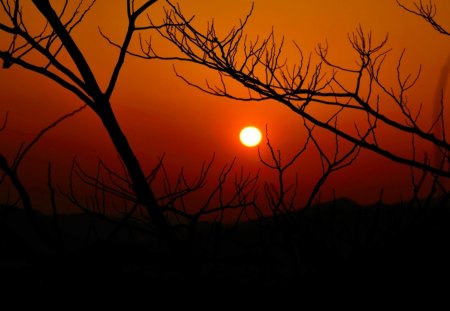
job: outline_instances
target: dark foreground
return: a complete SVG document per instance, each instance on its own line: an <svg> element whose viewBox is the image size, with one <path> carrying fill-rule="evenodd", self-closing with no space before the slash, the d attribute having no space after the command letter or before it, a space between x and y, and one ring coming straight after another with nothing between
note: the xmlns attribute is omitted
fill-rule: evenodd
<svg viewBox="0 0 450 311"><path fill-rule="evenodd" d="M62 249L55 251L42 242L27 221L23 211L4 207L0 216L0 286L12 288L65 288L72 287L93 288L149 288L154 287L175 289L210 288L293 286L314 288L352 286L356 288L377 284L394 288L398 286L428 286L432 284L448 284L450 279L450 207L448 201L441 199L427 207L413 206L388 206L381 204L363 207L347 200L339 200L333 203L316 206L301 213L286 214L231 226L209 223L198 223L191 238L182 242L176 250L170 250L156 239L138 230L125 228L111 236L111 231L116 227L111 224L82 215L61 216L58 223L61 233ZM39 222L51 225L50 217L39 215Z"/></svg>

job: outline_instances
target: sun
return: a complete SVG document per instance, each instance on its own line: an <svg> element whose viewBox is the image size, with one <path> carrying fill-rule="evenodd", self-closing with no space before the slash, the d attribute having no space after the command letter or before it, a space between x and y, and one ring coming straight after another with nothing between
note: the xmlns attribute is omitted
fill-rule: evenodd
<svg viewBox="0 0 450 311"><path fill-rule="evenodd" d="M240 133L239 137L242 144L247 147L254 147L258 145L261 141L262 137L261 131L257 128L253 126L249 126L244 128L243 128Z"/></svg>

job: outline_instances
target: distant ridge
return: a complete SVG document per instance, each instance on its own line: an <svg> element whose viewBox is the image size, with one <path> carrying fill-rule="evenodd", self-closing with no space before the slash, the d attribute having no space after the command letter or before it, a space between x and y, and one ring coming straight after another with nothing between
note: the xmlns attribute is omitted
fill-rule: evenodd
<svg viewBox="0 0 450 311"><path fill-rule="evenodd" d="M60 215L59 222L66 250L63 254L57 254L40 241L26 220L23 210L3 207L0 213L0 272L4 277L3 282L44 279L50 282L64 282L60 275L66 275L67 280L84 280L94 277L105 286L126 279L132 282L152 283L151 279L166 280L171 283L174 278L191 278L194 270L198 274L195 278L206 279L205 284L209 282L256 282L260 284L278 282L285 283L299 277L305 283L345 278L359 280L389 278L406 281L443 279L450 276L450 256L448 250L450 243L450 202L444 198L435 198L427 209L417 205L396 204L390 205L382 203L362 206L346 197L335 201L316 205L302 211L244 222L236 226L202 222L198 224L196 237L186 258L180 253L174 259L154 238L130 229L124 229L111 239L105 240L114 228L112 224L97 219L94 226L91 218L83 214ZM51 224L51 216L37 213L37 217L42 223Z"/></svg>

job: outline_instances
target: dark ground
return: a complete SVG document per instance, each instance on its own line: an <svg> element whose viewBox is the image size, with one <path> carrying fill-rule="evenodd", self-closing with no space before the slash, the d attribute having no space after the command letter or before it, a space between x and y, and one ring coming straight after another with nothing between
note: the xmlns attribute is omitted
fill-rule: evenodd
<svg viewBox="0 0 450 311"><path fill-rule="evenodd" d="M436 200L428 207L377 204L362 207L349 200L337 200L336 202L315 206L300 213L287 214L244 223L234 227L210 223L202 223L197 226L195 237L189 242L184 243L175 251L169 251L156 239L136 230L124 229L111 239L105 240L115 226L100 220L94 221L86 215L62 215L59 221L64 249L58 252L51 249L42 242L29 224L22 210L5 207L0 208L0 286L39 288L77 287L90 288L144 287L179 289L191 288L195 285L205 289L220 287L275 287L340 288L345 285L360 289L366 286L378 284L384 288L395 288L399 286L428 286L440 284L447 287L450 282L450 204L442 200ZM51 224L50 216L38 215L40 223Z"/></svg>

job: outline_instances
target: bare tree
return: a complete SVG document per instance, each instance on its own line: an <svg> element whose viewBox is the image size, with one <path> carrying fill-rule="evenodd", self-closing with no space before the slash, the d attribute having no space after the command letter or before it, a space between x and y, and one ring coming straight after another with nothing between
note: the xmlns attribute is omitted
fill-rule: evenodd
<svg viewBox="0 0 450 311"><path fill-rule="evenodd" d="M21 180L19 172L20 165L29 152L38 142L43 136L67 119L72 117L82 111L86 106L85 104L69 113L62 116L41 130L28 144L22 143L13 160L9 162L5 156L0 151L0 170L3 174L0 180L0 186L6 177L8 177L13 187L17 192L27 217L33 227L42 240L52 249L60 250L62 249L62 245L61 241L57 235L58 231L56 222L53 231L57 236L51 234L45 227L43 224L36 219L35 211L33 207L33 203L29 192ZM5 129L8 119L8 114L6 114L4 122L0 128L0 132ZM54 199L54 194L52 194L52 204L54 215L56 216L55 204ZM51 173L51 167L49 163L49 185L51 191L52 189L50 177Z"/></svg>
<svg viewBox="0 0 450 311"><path fill-rule="evenodd" d="M450 33L436 20L437 8L433 1L429 0L428 2L421 0L418 2L413 2L412 6L409 7L405 5L400 1L396 0L399 6L408 12L418 16L424 19L428 23L437 31L442 34L450 36Z"/></svg>
<svg viewBox="0 0 450 311"><path fill-rule="evenodd" d="M93 110L100 119L126 168L129 180L129 186L135 194L139 204L143 205L160 235L169 241L173 240L173 233L170 225L164 215L155 195L150 188L143 170L134 152L120 126L112 109L110 100L115 87L134 33L140 28L137 24L137 19L142 15L154 4L156 0L143 1L140 5L131 0L127 0L127 7L128 27L122 43L120 47L120 51L105 90L101 89L95 75L72 35L73 31L83 20L95 3L95 0L88 2L81 0L75 4L69 0L64 1L57 12L50 0L32 0L32 6L39 12L46 22L45 26L41 29L32 29L26 20L27 12L23 12L22 1L18 0L1 0L0 5L1 14L0 29L3 38L9 38L9 42L3 39L0 49L0 58L3 62L3 68L7 69L13 66L19 66L25 69L47 77L74 94ZM61 58L62 50L68 54L69 60ZM71 70L71 62L76 65L76 70ZM33 9L27 5L26 9Z"/></svg>
<svg viewBox="0 0 450 311"><path fill-rule="evenodd" d="M371 32L366 33L360 25L348 39L357 59L357 66L347 67L331 62L328 45L319 45L317 51L320 61L314 65L311 57L305 57L301 49L297 46L300 62L292 65L283 56L283 40L278 44L273 32L263 39L259 38L253 41L246 36L245 29L252 11L238 25L222 36L216 30L214 22L209 23L204 32L194 27L192 19L184 16L180 6L167 2L169 7L164 18L165 27L152 26L159 34L176 47L180 53L175 55L166 55L159 53L156 47L151 44L151 40L146 41L141 39L141 51L129 53L142 58L151 59L175 60L198 64L213 70L218 74L217 82L196 83L177 72L178 76L188 84L209 94L244 101L260 101L273 100L290 109L308 124L331 132L350 143L399 163L435 174L446 178L450 177L450 144L445 135L445 125L438 134L434 129L444 122L444 102L443 97L437 118L430 123L421 119L421 107L415 107L408 101L407 92L413 88L420 76L420 68L416 74L402 74L403 52L399 59L395 73L397 85L389 85L384 82L384 64L389 52L387 45L388 36L376 43ZM379 134L380 129L388 129L403 139L412 137L418 143L433 146L442 154L443 161L432 163L429 155L418 159L412 152L405 154L385 146L383 136ZM435 7L431 5L415 5L421 16L428 16L428 20L436 29L445 34L443 30L434 20ZM231 79L236 81L248 90L248 96L235 95L227 86ZM329 117L344 118L350 113L354 121L354 127L345 126ZM386 107L396 107L395 113L386 111ZM317 107L321 107L321 116L315 113ZM348 76L352 82L348 83Z"/></svg>
<svg viewBox="0 0 450 311"><path fill-rule="evenodd" d="M119 125L112 109L110 101L127 53L149 59L163 59L187 61L200 64L216 71L219 75L219 84L202 86L193 83L182 77L186 82L210 94L241 100L276 100L300 116L308 127L315 126L331 132L360 148L368 149L394 161L424 170L440 176L450 177L448 165L450 145L446 139L444 127L440 136L432 132L437 124L444 122L442 110L435 122L428 128L419 125L420 110L413 111L406 98L407 91L413 87L419 76L401 75L401 57L397 69L398 84L395 88L384 84L381 78L382 67L388 52L385 46L388 38L374 44L371 33L365 33L361 27L348 39L358 58L358 67L348 68L332 63L328 56L328 46L319 46L317 51L321 61L314 65L311 58L305 58L299 47L300 63L290 66L282 57L283 42L277 44L272 32L267 38L249 41L245 35L244 30L251 13L236 27L222 37L218 35L212 22L203 33L194 27L190 18L186 18L179 7L168 1L165 19L162 25L155 25L150 21L145 25L138 25L138 21L156 1L144 1L138 5L132 0L127 1L128 27L122 43L118 45L104 35L111 44L119 48L119 54L105 90L101 89L93 71L73 38L72 33L90 11L95 1L86 4L82 0L74 7L66 0L57 13L49 0L31 2L48 23L42 30L32 30L28 28L20 0L0 2L4 21L0 22L0 31L11 39L8 43L4 43L0 51L4 70L16 65L49 78L76 95L99 116L126 168L130 187L135 194L138 202L145 207L158 231L170 240L173 232L139 162ZM438 164L431 163L428 158L420 159L397 153L384 147L378 131L378 127L387 127L438 147L445 160ZM135 32L154 29L162 36L179 48L181 54L173 57L158 54L150 42L141 40L142 49L139 54L128 50ZM412 10L399 3L402 7L423 17L444 35L446 31L434 20L435 6L419 3ZM396 105L404 120L385 114L379 96L374 95L375 86L390 98L390 105ZM350 111L360 116L358 120L364 120L351 129L338 126L337 118ZM226 86L228 79L236 80L249 90L249 96L243 98L230 93ZM320 106L334 116L326 120L309 111L312 106ZM71 70L69 64L60 57L62 49L66 51L76 67L76 71ZM353 86L340 79L339 71L354 77ZM46 62L40 63L29 55L40 55Z"/></svg>
<svg viewBox="0 0 450 311"><path fill-rule="evenodd" d="M182 171L173 184L167 174L162 160L149 174L145 174L114 115L110 101L127 53L131 53L128 49L135 32L152 29L161 29L165 27L179 27L171 22L156 26L151 23L141 26L136 22L156 1L144 1L138 6L135 1L127 0L128 28L122 43L118 44L108 41L120 49L118 57L105 90L101 89L95 75L72 35L72 33L90 11L95 2L78 1L76 5L68 1L64 1L57 12L49 0L35 1L27 9L36 8L46 22L42 29L31 29L25 19L26 15L19 0L11 1L0 1L2 16L0 23L0 31L4 37L9 38L9 42L4 41L0 47L0 58L3 62L3 68L8 70L12 66L18 66L49 78L78 97L86 105L59 119L39 133L33 141L19 150L17 157L10 164L2 155L0 166L5 175L11 179L29 216L33 218L33 210L28 194L18 178L17 169L27 153L47 131L52 129L60 122L88 106L97 114L108 133L123 163L126 174L120 174L107 167L103 162L99 162L96 174L92 175L84 171L78 163L74 162L71 174L71 187L65 195L71 202L93 218L102 218L117 225L109 237L113 236L124 226L135 224L141 230L162 237L171 244L181 238L189 240L195 235L196 224L205 217L214 217L217 223L222 223L225 211L232 210L237 211L236 223L240 222L249 210L253 210L255 215L263 216L263 207L259 207L256 201L256 189L258 174L254 175L241 173L232 178L233 163L224 167L218 175L216 184L205 197L205 201L192 212L184 206L188 196L204 188L213 161L203 164L196 181L189 182ZM324 177L320 179L309 200L309 206L330 173L345 166L360 147L355 146L344 156L339 155L339 151L330 159L322 150L319 143L312 137L313 127L308 127L308 141L312 141L321 155ZM278 183L279 191L277 195L272 191L276 187L266 184L266 197L273 205L274 211L287 204L286 193L293 189L285 189L282 175L298 158L302 151L286 165L282 165L280 157L276 157L269 143L274 166L264 161L266 165L279 173ZM72 184L74 177L91 186L94 192L87 202L81 201ZM123 206L115 210L123 217L119 218L109 217L108 213L115 209L113 204L105 199L108 195L124 202ZM48 186L50 191L53 214L57 216L50 164L48 170ZM163 175L159 182L165 186L165 193L158 196L150 188L157 177ZM291 211L297 209L294 195L290 200ZM63 50L69 57L69 61L61 56ZM337 122L336 117L331 117L329 122ZM71 62L75 63L76 70L71 69ZM231 184L232 192L224 189ZM189 21L181 21L188 26ZM56 216L54 226L58 226ZM141 205L146 211L142 214Z"/></svg>
<svg viewBox="0 0 450 311"><path fill-rule="evenodd" d="M320 61L316 64L298 48L301 62L291 66L282 56L283 42L277 44L273 32L265 39L248 40L244 32L250 13L243 21L224 36L218 35L212 22L203 33L194 27L192 19L185 17L179 7L168 1L165 19L159 26L151 22L140 24L156 0L127 1L128 28L122 42L118 44L102 33L109 43L119 48L119 54L105 90L101 89L94 73L71 35L95 3L61 1L56 12L50 0L33 0L27 8L36 8L48 23L41 29L33 29L28 25L19 0L0 0L0 35L11 40L0 43L0 56L4 69L18 66L45 76L79 97L86 105L59 119L43 130L28 144L22 146L14 159L10 162L0 153L0 186L8 177L20 198L11 205L21 203L43 239L52 244L63 242L58 234L58 220L51 164L48 168L48 185L53 215L54 236L50 237L33 218L33 206L18 173L18 167L30 150L45 133L86 106L97 114L108 133L124 165L124 173L118 173L99 160L96 173L89 173L75 160L70 175L70 186L64 197L93 218L86 241L90 243L91 234L94 242L111 240L124 228L140 232L160 243L161 237L171 245L184 245L183 257L173 256L189 274L207 270L211 263L219 267L221 263L258 266L261 274L271 270L280 249L288 254L297 275L302 273L302 261L309 257L304 266L320 267L336 260L349 247L358 251L367 246L365 241L372 239L377 247L385 247L398 228L393 225L383 229L377 218L371 219L369 238L360 232L364 224L362 208L357 211L357 220L352 228L336 228L335 206L327 224L320 219L320 209L308 209L317 200L320 190L330 175L352 164L362 150L367 149L392 160L410 166L414 196L410 204L427 206L438 189L443 188L440 179L449 177L449 144L445 136L444 99L441 94L438 112L432 124L420 122L420 109L409 105L406 95L418 80L418 75L403 75L401 68L403 54L394 70L399 84L395 86L386 85L382 78L384 61L388 54L387 38L375 44L371 33L365 33L360 27L348 38L357 58L357 66L349 68L333 63L330 59L327 46L319 46L317 51ZM267 137L268 156L260 150L260 161L275 174L275 182L264 182L262 189L258 189L259 175L241 171L233 175L234 162L223 167L211 183L211 169L214 159L203 163L196 178L189 180L182 170L174 180L167 172L163 156L150 173L144 172L115 117L110 100L127 54L149 59L162 59L186 61L206 66L218 73L218 84L199 85L177 73L187 83L207 93L239 100L265 101L274 99L300 116L306 135L304 143L294 155L286 160ZM297 192L300 182L288 183L285 173L301 161L307 149L316 151L320 162L320 174L303 205L299 204ZM159 54L157 48L140 36L141 51L130 51L129 46L137 31L155 31L182 51L179 55L170 56ZM410 154L400 154L384 146L380 128L388 128L412 140ZM438 32L449 35L435 19L436 7L421 2L410 9L399 2L403 8L426 19ZM247 220L257 232L251 244L234 237L242 220ZM432 162L429 156L422 157L415 146L426 142L440 152L439 161ZM250 92L248 97L235 96L227 86L230 79L240 82ZM98 218L114 225L105 237L96 233L95 222ZM237 245L243 245L247 252L234 257L224 253L229 241ZM316 134L319 130L332 134L333 148L328 149ZM205 239L198 242L203 230L199 224L204 219L213 220ZM91 186L92 193L80 195L74 186L77 181ZM424 202L419 195L431 174L432 184ZM355 119L354 129L343 126L342 119L351 114ZM195 209L191 209L188 201L200 191L204 192L203 200L195 200ZM223 221L227 212L234 213L235 223L224 227ZM385 105L395 106L401 117L386 114ZM324 114L320 116L314 113L314 106L323 107ZM163 185L162 194L151 190L155 184ZM353 78L352 82L341 79L342 73ZM0 131L4 130L8 116L0 124ZM70 61L60 56L66 51ZM269 275L277 274L276 267ZM267 206L272 214L267 216ZM377 92L389 99L382 99Z"/></svg>

